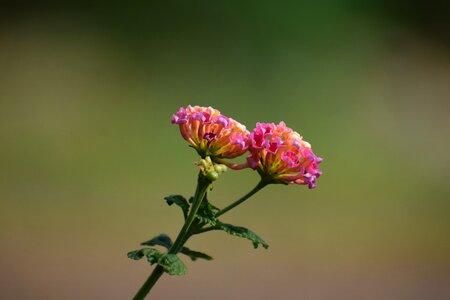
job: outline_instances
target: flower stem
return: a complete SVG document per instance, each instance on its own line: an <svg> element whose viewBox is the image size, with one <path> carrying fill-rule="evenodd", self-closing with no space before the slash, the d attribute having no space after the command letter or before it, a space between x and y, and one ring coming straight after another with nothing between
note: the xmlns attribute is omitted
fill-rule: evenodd
<svg viewBox="0 0 450 300"><path fill-rule="evenodd" d="M211 183L201 172L199 175L198 182L191 209L188 216L173 245L168 252L170 254L177 254L181 249L189 236L190 230L193 223L195 219L196 214L204 198ZM159 265L157 265L153 271L136 294L132 300L140 300L144 299L158 280L164 272L164 268Z"/></svg>
<svg viewBox="0 0 450 300"><path fill-rule="evenodd" d="M242 197L236 201L216 213L215 217L219 217L220 216L237 206L245 201L256 193L270 183L270 182L263 180L261 180L252 190Z"/></svg>

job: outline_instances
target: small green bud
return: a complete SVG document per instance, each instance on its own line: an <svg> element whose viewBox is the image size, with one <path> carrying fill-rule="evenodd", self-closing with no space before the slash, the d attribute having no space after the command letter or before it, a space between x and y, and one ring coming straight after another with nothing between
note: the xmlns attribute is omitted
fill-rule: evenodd
<svg viewBox="0 0 450 300"><path fill-rule="evenodd" d="M208 165L206 161L207 160L201 159L203 160L200 160L198 164L199 166L200 167L204 169L208 167Z"/></svg>
<svg viewBox="0 0 450 300"><path fill-rule="evenodd" d="M205 174L207 179L211 181L212 182L218 179L219 178L219 174L215 171L210 171Z"/></svg>
<svg viewBox="0 0 450 300"><path fill-rule="evenodd" d="M219 173L219 174L223 173L227 171L227 166L222 164L218 164L214 165L214 167L215 171Z"/></svg>
<svg viewBox="0 0 450 300"><path fill-rule="evenodd" d="M221 164L217 164L213 163L213 162L209 156L208 156L204 158L206 159L201 159L197 164L197 165L200 169L205 177L212 182L213 181L217 180L220 174L225 172L227 169L226 165Z"/></svg>

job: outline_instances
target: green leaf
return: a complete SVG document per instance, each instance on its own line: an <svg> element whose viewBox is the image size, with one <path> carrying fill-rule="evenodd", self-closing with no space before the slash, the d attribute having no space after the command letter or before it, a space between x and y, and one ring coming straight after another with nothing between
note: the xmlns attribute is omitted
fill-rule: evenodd
<svg viewBox="0 0 450 300"><path fill-rule="evenodd" d="M179 195L171 195L164 198L169 206L170 206L173 204L175 204L181 208L183 212L184 217L186 220L189 210L190 206L188 202L183 196Z"/></svg>
<svg viewBox="0 0 450 300"><path fill-rule="evenodd" d="M192 261L194 261L198 259L212 260L214 259L210 256L204 253L196 251L190 250L189 248L185 247L183 247L180 252L181 253L186 255L191 258Z"/></svg>
<svg viewBox="0 0 450 300"><path fill-rule="evenodd" d="M161 234L149 240L140 244L146 246L160 246L165 247L168 251L172 247L173 243L171 239L167 234ZM191 250L186 247L182 247L180 253L184 254L191 258L194 262L197 259L201 259L210 260L214 259L212 257L204 253L196 251ZM141 252L147 249L146 248L139 250L130 252L129 257L136 260L141 258L145 255Z"/></svg>
<svg viewBox="0 0 450 300"><path fill-rule="evenodd" d="M164 234L161 234L145 242L142 242L141 245L150 246L154 246L156 245L164 247L168 250L171 248L173 243L171 239L168 235Z"/></svg>
<svg viewBox="0 0 450 300"><path fill-rule="evenodd" d="M159 259L158 264L162 266L166 272L170 275L183 275L187 273L187 269L183 262L181 261L177 255L173 254L165 254Z"/></svg>
<svg viewBox="0 0 450 300"><path fill-rule="evenodd" d="M198 211L196 216L200 221L200 222L204 224L208 224L212 226L216 225L218 221L216 217L215 216L216 214L220 209L211 204L205 197Z"/></svg>
<svg viewBox="0 0 450 300"><path fill-rule="evenodd" d="M266 249L270 246L261 238L253 232L250 230L244 227L236 226L219 222L217 225L218 229L220 229L232 235L248 239L252 242L255 249L260 245L261 245Z"/></svg>
<svg viewBox="0 0 450 300"><path fill-rule="evenodd" d="M162 253L156 249L152 248L143 248L143 249L132 251L127 254L130 259L138 260L144 258L142 257L147 257L147 261L152 265L156 263L157 264L163 267L165 272L166 272L170 275L183 275L187 273L187 269L183 262L179 258L177 255L173 254Z"/></svg>
<svg viewBox="0 0 450 300"><path fill-rule="evenodd" d="M132 251L130 251L127 255L129 258L135 260L139 260L143 258L143 257L147 257L148 263L153 264L159 260L162 255L162 253L156 249L150 248L143 248L143 249Z"/></svg>
<svg viewBox="0 0 450 300"><path fill-rule="evenodd" d="M143 252L141 251L143 250L136 250L128 252L127 257L128 255L128 258L135 260L139 260L143 258L144 256Z"/></svg>

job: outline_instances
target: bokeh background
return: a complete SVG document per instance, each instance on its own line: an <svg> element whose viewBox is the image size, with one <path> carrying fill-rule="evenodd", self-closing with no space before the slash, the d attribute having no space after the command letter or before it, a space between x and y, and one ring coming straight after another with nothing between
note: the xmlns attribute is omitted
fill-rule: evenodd
<svg viewBox="0 0 450 300"><path fill-rule="evenodd" d="M190 196L195 188L197 156L170 123L171 114L186 104L210 105L252 128L257 121L278 122L282 120L302 134L324 161L318 187L312 191L303 186L271 186L222 219L253 229L272 246L254 251L250 242L217 231L194 238L188 245L216 257L212 262L185 260L190 272L186 277L163 277L152 292L154 299L433 299L450 299L450 106L450 13L446 1L308 1L275 2L213 1L94 1L29 4L22 2L2 8L0 17L0 299L130 299L152 270L145 262L128 260L125 253L139 247L138 243L164 231L174 237L183 223L179 210L166 205L162 197L175 193ZM224 206L253 187L259 178L254 171L227 172L215 186L210 198L218 206Z"/></svg>

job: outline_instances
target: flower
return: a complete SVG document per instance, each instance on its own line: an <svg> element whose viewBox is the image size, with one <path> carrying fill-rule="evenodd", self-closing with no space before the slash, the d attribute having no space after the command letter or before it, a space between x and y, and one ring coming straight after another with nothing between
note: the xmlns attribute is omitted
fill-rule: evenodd
<svg viewBox="0 0 450 300"><path fill-rule="evenodd" d="M185 108L181 107L172 117L172 124L178 124L180 129L181 134L186 141L197 151L202 158L209 156L214 160L219 160L225 158L231 159L243 154L248 150L247 141L249 133L245 126L234 120L221 114L220 111L211 107L191 106L190 105Z"/></svg>
<svg viewBox="0 0 450 300"><path fill-rule="evenodd" d="M322 162L322 158L316 156L313 152L309 143L303 140L301 136L286 125L283 121L277 125L270 123L257 123L256 127L249 136L249 150L251 154L247 159L248 166L258 171L263 178L267 178L272 182L276 183L295 184L307 184L310 189L316 187L316 179L321 176L321 172L317 166Z"/></svg>

